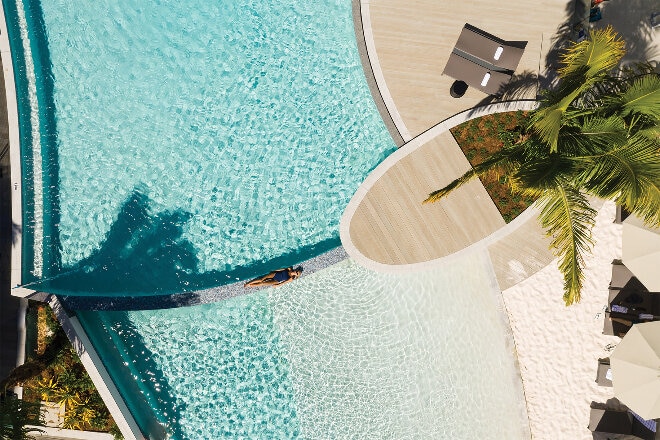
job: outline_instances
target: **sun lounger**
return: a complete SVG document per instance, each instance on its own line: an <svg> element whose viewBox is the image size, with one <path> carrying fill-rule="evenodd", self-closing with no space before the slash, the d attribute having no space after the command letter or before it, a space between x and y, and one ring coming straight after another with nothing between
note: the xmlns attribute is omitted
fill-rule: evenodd
<svg viewBox="0 0 660 440"><path fill-rule="evenodd" d="M611 369L610 366L609 358L598 359L598 365L597 372L596 381L599 386L612 387Z"/></svg>
<svg viewBox="0 0 660 440"><path fill-rule="evenodd" d="M589 428L594 434L593 439L629 439L652 440L655 438L655 432L639 419L631 412L618 409L611 409L595 407L599 405L594 402L591 409Z"/></svg>
<svg viewBox="0 0 660 440"><path fill-rule="evenodd" d="M462 56L452 53L446 66L443 73L453 78L463 81L468 85L484 92L490 95L495 94L499 91L502 85L507 83L510 79L511 75L506 73L490 70Z"/></svg>
<svg viewBox="0 0 660 440"><path fill-rule="evenodd" d="M513 72L515 71L524 52L527 42L508 42L488 33L469 24L465 24L456 44L455 49L476 57L491 65Z"/></svg>
<svg viewBox="0 0 660 440"><path fill-rule="evenodd" d="M524 51L527 42L507 42L466 23L442 73L490 95L496 94L501 91L502 86L508 82L516 69ZM462 96L452 87L451 96L456 97Z"/></svg>

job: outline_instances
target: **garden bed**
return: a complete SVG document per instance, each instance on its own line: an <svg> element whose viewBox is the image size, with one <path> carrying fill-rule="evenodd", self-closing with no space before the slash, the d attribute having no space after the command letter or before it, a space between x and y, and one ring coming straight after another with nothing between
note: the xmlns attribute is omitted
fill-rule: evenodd
<svg viewBox="0 0 660 440"><path fill-rule="evenodd" d="M56 356L40 374L23 383L23 399L30 402L51 402L64 407L62 428L90 431L109 432L121 439L121 434L94 385L68 339L62 344L63 332L51 309L47 305L34 303L29 306L36 311L36 328L37 338L35 355L43 354L51 344L59 345Z"/></svg>
<svg viewBox="0 0 660 440"><path fill-rule="evenodd" d="M517 111L489 115L468 121L453 128L451 132L460 147L472 166L480 163L502 148L504 144L499 133L509 132L527 123L528 119L527 112ZM534 202L534 199L515 193L505 184L502 176L498 177L489 174L481 178L483 185L507 224L510 222Z"/></svg>

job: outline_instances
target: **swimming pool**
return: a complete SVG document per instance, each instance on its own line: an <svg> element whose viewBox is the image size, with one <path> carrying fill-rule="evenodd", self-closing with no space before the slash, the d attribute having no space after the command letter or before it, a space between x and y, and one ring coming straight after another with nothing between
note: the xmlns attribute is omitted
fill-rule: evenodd
<svg viewBox="0 0 660 440"><path fill-rule="evenodd" d="M26 187L44 198L25 196L38 207L26 203L24 281L37 289L66 294L134 295L179 292L221 285L304 260L339 245L338 226L340 215L359 183L395 147L377 111L367 87L356 46L349 1L311 2L283 2L202 0L141 2L133 0L68 2L63 0L5 0L17 73L18 95L31 97L19 99L23 155L26 162Z"/></svg>
<svg viewBox="0 0 660 440"><path fill-rule="evenodd" d="M526 439L529 435L521 383L514 360L513 347L487 254L473 251L437 270L405 275L377 274L347 260L288 285L209 305L153 311L77 313L96 347L135 414L142 404L136 398L148 401L154 412L138 411L140 427L152 436L161 424L173 439L229 438L436 439Z"/></svg>
<svg viewBox="0 0 660 440"><path fill-rule="evenodd" d="M16 60L22 142L27 172L34 195L43 190L43 204L26 190L25 279L40 289L71 294L154 294L208 287L301 260L337 245L339 216L359 183L394 147L368 93L355 46L349 1L309 2L206 1L174 2L27 0L18 4L4 0L11 16L12 48ZM348 260L275 290L257 292L214 304L166 310L119 312L76 312L141 429L153 438L364 438L384 439L528 438L522 395L509 339L485 256L470 254L440 270L412 275L377 275Z"/></svg>

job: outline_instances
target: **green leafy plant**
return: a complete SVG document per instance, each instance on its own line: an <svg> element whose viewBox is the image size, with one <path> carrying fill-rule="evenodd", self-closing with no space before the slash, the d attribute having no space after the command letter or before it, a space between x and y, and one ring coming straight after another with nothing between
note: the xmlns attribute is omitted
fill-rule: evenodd
<svg viewBox="0 0 660 440"><path fill-rule="evenodd" d="M40 433L45 432L38 427L45 427L45 415L39 403L35 403L29 402L19 399L14 395L3 393L0 397L0 440L24 440L33 439L32 433Z"/></svg>
<svg viewBox="0 0 660 440"><path fill-rule="evenodd" d="M521 127L528 123L529 118L526 112L510 112L506 113L488 115L466 122L450 130L471 165L475 165L485 160L492 154L502 149L505 145L509 145L519 138ZM511 221L533 203L535 199L531 197L521 196L516 197L507 184L504 176L493 173L479 176L486 190L506 222ZM468 131L470 126L476 127L480 135L484 139L483 142L477 142ZM487 124L493 128L486 128ZM491 121L490 125L485 123Z"/></svg>
<svg viewBox="0 0 660 440"><path fill-rule="evenodd" d="M510 137L506 145L447 186L430 194L424 203L436 201L473 178L494 173L503 175L514 193L537 198L541 224L551 238L551 248L559 259L559 268L564 278L564 302L569 305L579 301L583 280L584 254L590 251L593 244L591 232L596 212L589 204L587 195L614 201L652 226L660 226L660 78L649 66L640 64L633 68L615 69L624 55L624 43L612 28L591 31L589 39L571 45L562 56L558 88L543 95L539 109L532 112L529 124L522 128L517 139Z"/></svg>
<svg viewBox="0 0 660 440"><path fill-rule="evenodd" d="M45 323L41 336L45 342L44 352L51 351L48 357L48 362L40 362L37 368L26 373L21 381L24 388L24 395L27 400L55 402L65 407L63 427L82 430L109 431L116 426L89 376L51 311L47 306L40 306L39 313L41 321ZM44 353L37 355L37 359L42 358Z"/></svg>

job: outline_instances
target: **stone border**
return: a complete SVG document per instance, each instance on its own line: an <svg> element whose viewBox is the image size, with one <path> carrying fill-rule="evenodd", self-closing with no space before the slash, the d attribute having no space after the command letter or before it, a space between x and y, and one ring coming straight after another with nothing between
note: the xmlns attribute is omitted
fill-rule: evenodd
<svg viewBox="0 0 660 440"><path fill-rule="evenodd" d="M369 85L383 120L391 134L390 122L394 125L403 142L399 144L398 139L393 137L397 146L401 146L401 144L410 141L412 137L404 122L388 89L382 69L377 55L374 37L371 24L369 4L371 0L353 0L354 22L356 29L356 39L358 43L358 47L364 70L367 75ZM382 105L378 105L379 101L377 95L382 99ZM370 77L369 72L373 75L373 82L369 81ZM371 85L375 82L376 92ZM370 67L369 71L366 66Z"/></svg>
<svg viewBox="0 0 660 440"><path fill-rule="evenodd" d="M373 50L373 38L370 23L366 32L363 26L363 14L361 10L361 0L352 0L352 11L355 34L358 52L366 79L367 84L370 90L373 99L383 121L397 147L401 147L405 142L394 120L379 88L374 69L380 69L379 65L371 65L369 58L369 51L365 37L367 32L371 37L371 50ZM382 78L382 71L380 75Z"/></svg>
<svg viewBox="0 0 660 440"><path fill-rule="evenodd" d="M10 170L12 190L11 194L12 226L16 225L18 229L16 239L12 241L10 282L13 287L12 295L23 298L35 292L31 290L18 287L22 281L22 184L20 138L15 82L12 56L4 9L4 4L0 8L0 54L2 61L8 120L10 156Z"/></svg>
<svg viewBox="0 0 660 440"><path fill-rule="evenodd" d="M56 296L52 294L47 301L72 344L76 352L121 432L126 440L147 440L142 433L107 371L94 347L80 323L77 317L69 315Z"/></svg>
<svg viewBox="0 0 660 440"><path fill-rule="evenodd" d="M455 115L443 121L417 136L389 156L375 168L356 191L340 219L340 236L342 244L351 258L364 267L379 272L406 272L426 270L437 266L443 262L457 257L471 250L488 246L508 235L532 217L538 215L538 209L533 205L511 222L488 236L454 253L435 259L423 262L411 264L391 265L377 262L365 256L353 243L350 237L350 223L358 207L370 189L393 165L419 148L435 137L466 121L490 114L510 111L525 110L533 110L538 106L538 102L534 100L520 100L496 103L469 109Z"/></svg>

